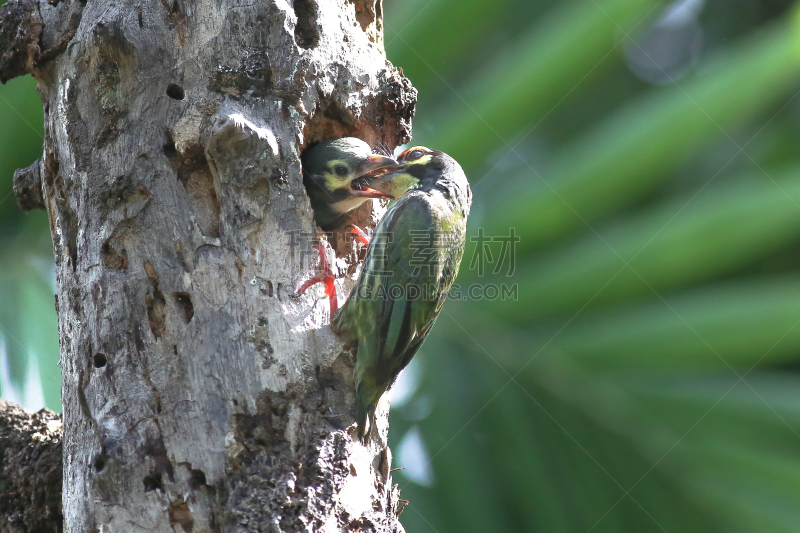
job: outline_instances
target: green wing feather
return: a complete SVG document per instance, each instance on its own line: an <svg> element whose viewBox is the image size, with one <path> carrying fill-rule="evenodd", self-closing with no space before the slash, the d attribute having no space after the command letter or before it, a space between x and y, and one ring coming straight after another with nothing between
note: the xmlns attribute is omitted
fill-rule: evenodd
<svg viewBox="0 0 800 533"><path fill-rule="evenodd" d="M415 354L434 322L443 305L457 272L464 246L465 221L461 215L454 213L450 204L442 195L414 191L399 199L389 210L377 227L369 247L361 275L347 302L335 317L333 326L344 339L358 342L357 360L355 370L359 431L362 439L367 416L371 417L380 398Z"/></svg>

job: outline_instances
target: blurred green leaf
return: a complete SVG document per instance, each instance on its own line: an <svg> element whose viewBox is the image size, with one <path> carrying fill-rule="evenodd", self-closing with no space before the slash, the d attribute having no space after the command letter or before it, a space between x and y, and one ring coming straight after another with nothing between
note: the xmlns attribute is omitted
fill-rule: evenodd
<svg viewBox="0 0 800 533"><path fill-rule="evenodd" d="M514 189L503 201L504 208L496 213L487 229L489 234L500 234L515 226L521 238L520 247L528 249L593 222L596 218L639 198L714 139L728 137L731 128L767 109L797 87L800 71L796 24L783 20L759 34L720 52L690 79L675 86L659 90L624 106L573 144L563 148L546 170L530 176L530 187Z"/></svg>
<svg viewBox="0 0 800 533"><path fill-rule="evenodd" d="M43 127L42 104L35 90L36 82L30 77L17 78L0 87L0 197L0 332L5 342L8 358L7 375L1 376L22 396L14 398L22 402L26 397L32 402L31 406L44 404L52 409L61 411L58 335L51 280L53 273L53 259L46 214L41 212L26 214L21 212L16 205L12 192L12 177L15 169L27 167L42 155L42 135ZM25 388L34 376L28 374L34 367L38 372L43 398L37 397L37 391ZM9 397L10 391L0 390L4 397ZM31 366L34 357L37 365Z"/></svg>
<svg viewBox="0 0 800 533"><path fill-rule="evenodd" d="M519 315L527 319L576 310L589 302L596 304L616 301L681 286L717 275L733 272L800 238L800 169L795 168L765 177L761 172L746 179L721 179L707 188L691 192L674 200L662 202L645 211L596 228L596 233L591 233L518 264L519 301L493 302L490 306L493 312L512 320Z"/></svg>
<svg viewBox="0 0 800 533"><path fill-rule="evenodd" d="M418 357L422 374L418 392L393 410L390 437L398 466L398 441L417 429L428 456L403 458L433 471L433 487L417 485L407 471L393 473L410 505L401 517L408 531L763 533L798 531L800 447L800 277L800 182L798 178L800 47L791 2L746 0L667 3L673 25L693 9L701 9L705 48L699 64L675 84L652 86L626 69L632 45L624 33L645 36L662 10L655 0L574 0L531 6L527 0L475 1L411 0L388 3L386 43L391 58L421 89L415 140L455 155L476 183L489 163L500 161L476 189L472 226L485 225L488 235L507 235L512 226L521 237L514 277L476 277L462 264L463 283L518 283L519 301L450 301ZM29 353L36 353L46 404L58 401L56 326L48 269L53 267L45 217L21 214L8 198L0 206L0 323L18 342L9 341L14 384L25 383ZM0 199L9 193L13 169L30 165L41 154L41 105L29 77L0 88ZM682 40L677 32L658 51Z"/></svg>
<svg viewBox="0 0 800 533"><path fill-rule="evenodd" d="M403 65L404 71L418 89L423 90L433 82L438 80L428 67L424 58L437 57L437 66L448 63L462 54L465 47L473 46L475 42L493 23L514 0L497 0L493 3L480 0L415 0L396 7L392 5L386 7L391 10L387 17L392 22L386 35L386 47L397 63ZM441 31L442 26L447 27L449 31Z"/></svg>
<svg viewBox="0 0 800 533"><path fill-rule="evenodd" d="M746 369L753 365L785 361L795 358L800 348L800 279L788 278L776 280L740 281L692 290L679 296L670 296L613 310L605 310L593 316L581 317L572 322L553 344L567 357L602 370L647 371L683 373L700 370L736 368Z"/></svg>
<svg viewBox="0 0 800 533"><path fill-rule="evenodd" d="M505 142L522 128L526 131L547 115L577 88L585 78L613 59L621 27L635 26L659 4L659 0L604 0L596 2L578 1L557 3L549 14L541 20L491 64L479 66L470 86L457 91L458 95L436 112L431 122L438 125L435 138L429 141L457 159L469 171L477 171L484 165L487 158L498 146L509 151ZM416 63L439 55L435 45L430 51L418 47L418 41L400 36L408 44ZM429 32L423 42L438 40L450 33ZM492 2L477 2L489 10L496 8ZM428 142L423 132L414 142L424 144ZM454 12L470 12L469 6L462 5ZM474 16L484 18L482 11L473 9ZM444 7L449 2L434 2Z"/></svg>
<svg viewBox="0 0 800 533"><path fill-rule="evenodd" d="M5 304L0 307L0 333L5 338L10 373L9 377L16 390L24 396L31 358L35 358L43 395L39 400L48 407L57 411L61 410L61 374L57 365L59 360L57 319L54 304L54 288L50 282L53 276L52 251L45 240L45 246L36 245L33 241L20 239L2 240L5 264L0 273L0 296Z"/></svg>
<svg viewBox="0 0 800 533"><path fill-rule="evenodd" d="M36 355L41 383L44 403L49 408L60 411L61 397L61 374L58 365L60 357L58 346L58 326L54 303L54 289L46 279L50 274L49 265L43 261L43 265L31 265L31 274L22 286L21 329L28 350Z"/></svg>
<svg viewBox="0 0 800 533"><path fill-rule="evenodd" d="M35 90L36 83L30 76L12 80L0 87L0 161L0 233L6 232L14 219L19 219L21 214L15 204L11 192L13 173L18 168L26 168L42 155L43 133L43 125L42 104Z"/></svg>

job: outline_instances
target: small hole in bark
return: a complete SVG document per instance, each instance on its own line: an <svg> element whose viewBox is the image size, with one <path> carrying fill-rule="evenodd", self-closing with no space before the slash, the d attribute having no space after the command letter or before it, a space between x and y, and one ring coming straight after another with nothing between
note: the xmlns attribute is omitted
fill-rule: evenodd
<svg viewBox="0 0 800 533"><path fill-rule="evenodd" d="M101 368L105 366L107 362L107 358L105 354L101 353L98 353L94 355L94 367L97 368Z"/></svg>
<svg viewBox="0 0 800 533"><path fill-rule="evenodd" d="M378 460L379 458L378 468L375 470L380 473L384 480L386 480L389 474L390 460L388 455L389 453L389 448L385 446L379 455Z"/></svg>
<svg viewBox="0 0 800 533"><path fill-rule="evenodd" d="M205 474L202 470L196 469L192 469L190 472L190 486L195 490L201 486L206 486L206 478Z"/></svg>
<svg viewBox="0 0 800 533"><path fill-rule="evenodd" d="M162 478L162 474L157 472L153 472L144 477L143 480L144 488L145 492L149 492L157 489L163 492L164 490L164 486Z"/></svg>
<svg viewBox="0 0 800 533"><path fill-rule="evenodd" d="M104 468L107 462L107 457L105 451L101 451L101 453L97 454L94 460L93 465L95 472L100 473Z"/></svg>
<svg viewBox="0 0 800 533"><path fill-rule="evenodd" d="M113 270L128 270L128 260L127 253L125 249L116 250L111 243L111 238L108 238L103 244L101 248L101 257L106 268Z"/></svg>
<svg viewBox="0 0 800 533"><path fill-rule="evenodd" d="M184 322L188 324L192 320L194 313L193 305L190 297L189 293L183 292L174 292L173 296L178 306L182 311Z"/></svg>
<svg viewBox="0 0 800 533"><path fill-rule="evenodd" d="M151 330L156 339L160 338L166 332L165 313L164 309L165 301L161 292L156 289L154 295L148 294L145 297L145 301L147 309L148 319Z"/></svg>
<svg viewBox="0 0 800 533"><path fill-rule="evenodd" d="M65 222L63 226L64 234L71 261L72 271L75 272L77 267L78 252L77 247L77 239L78 229L77 216L73 209L68 207L64 210L65 218Z"/></svg>
<svg viewBox="0 0 800 533"><path fill-rule="evenodd" d="M166 132L167 141L162 147L163 152L166 157L171 160L177 156L177 151L175 143L170 133Z"/></svg>
<svg viewBox="0 0 800 533"><path fill-rule="evenodd" d="M183 87L179 85L174 83L170 83L167 88L166 93L170 98L177 100L184 100L185 94Z"/></svg>
<svg viewBox="0 0 800 533"><path fill-rule="evenodd" d="M319 40L319 31L317 25L317 8L315 0L294 0L294 9L297 19L297 23L295 29L295 40L298 46L306 49L313 48Z"/></svg>
<svg viewBox="0 0 800 533"><path fill-rule="evenodd" d="M163 294L159 288L159 277L153 266L148 260L144 262L145 271L153 286L153 292L145 295L145 300L149 325L153 334L157 339L164 335L166 331L166 313L165 311L166 301Z"/></svg>

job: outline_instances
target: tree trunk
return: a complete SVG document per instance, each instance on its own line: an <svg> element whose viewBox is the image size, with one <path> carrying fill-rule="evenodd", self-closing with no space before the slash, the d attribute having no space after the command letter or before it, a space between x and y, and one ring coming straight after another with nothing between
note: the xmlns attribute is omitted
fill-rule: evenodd
<svg viewBox="0 0 800 533"><path fill-rule="evenodd" d="M64 466L63 511L67 532L399 531L397 487L392 484L385 412L381 435L364 447L354 439L352 355L328 329L327 304L310 295L296 301L287 296L314 270L309 239L317 233L302 183L299 154L309 142L348 135L391 148L408 140L416 93L405 78L384 59L381 0L119 0L112 2L69 0L11 0L0 13L0 80L32 72L44 103L46 136L43 159L17 175L15 187L26 208L44 206L49 214L57 268L59 325L63 378ZM341 276L353 280L357 260L354 246L334 238ZM362 224L375 218L367 205L356 214Z"/></svg>

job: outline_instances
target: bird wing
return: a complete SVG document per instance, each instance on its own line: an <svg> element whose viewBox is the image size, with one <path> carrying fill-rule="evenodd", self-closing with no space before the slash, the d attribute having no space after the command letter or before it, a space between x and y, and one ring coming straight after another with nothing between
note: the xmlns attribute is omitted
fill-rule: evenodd
<svg viewBox="0 0 800 533"><path fill-rule="evenodd" d="M448 259L452 254L452 232L442 230L451 211L444 199L438 200L422 193L409 193L394 204L381 221L376 229L365 260L365 266L351 296L336 317L334 326L347 338L358 341L356 375L357 381L369 381L366 386L382 393L413 357L431 327L443 304L455 274ZM463 235L458 235L455 245L463 247Z"/></svg>

